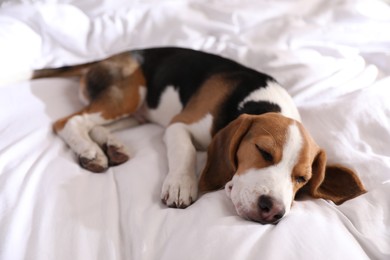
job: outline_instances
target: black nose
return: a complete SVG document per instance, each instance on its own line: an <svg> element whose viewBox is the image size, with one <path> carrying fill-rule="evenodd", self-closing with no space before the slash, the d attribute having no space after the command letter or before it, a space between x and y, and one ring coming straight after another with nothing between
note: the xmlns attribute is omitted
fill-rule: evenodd
<svg viewBox="0 0 390 260"><path fill-rule="evenodd" d="M273 203L271 197L266 195L261 195L259 199L259 206L261 210L261 211L265 212L269 212L272 208L273 207Z"/></svg>
<svg viewBox="0 0 390 260"><path fill-rule="evenodd" d="M265 223L274 223L281 219L284 216L285 212L284 206L280 203L279 203L274 199L270 196L266 195L261 195L258 200L258 204L260 211L261 221Z"/></svg>

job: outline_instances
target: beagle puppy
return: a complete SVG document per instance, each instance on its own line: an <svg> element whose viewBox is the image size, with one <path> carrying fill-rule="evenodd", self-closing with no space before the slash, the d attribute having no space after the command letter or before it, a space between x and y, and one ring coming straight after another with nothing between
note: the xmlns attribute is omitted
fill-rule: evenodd
<svg viewBox="0 0 390 260"><path fill-rule="evenodd" d="M111 133L115 129L147 122L153 122L165 127L164 139L167 151L169 171L162 185L161 199L169 207L185 208L196 200L199 192L206 192L224 188L240 216L263 224L276 223L287 214L298 191L304 192L315 198L324 198L339 204L366 192L356 173L346 167L326 165L326 155L301 124L298 111L288 93L271 77L223 57L194 50L173 47L136 50L121 53L101 61L70 67L34 71L33 78L65 76L79 76L81 80L80 96L87 105L82 110L59 120L53 124L54 130L78 156L80 165L91 172L104 172L108 167L123 163L130 158L126 149ZM195 172L196 150L207 150L207 162L198 180Z"/></svg>

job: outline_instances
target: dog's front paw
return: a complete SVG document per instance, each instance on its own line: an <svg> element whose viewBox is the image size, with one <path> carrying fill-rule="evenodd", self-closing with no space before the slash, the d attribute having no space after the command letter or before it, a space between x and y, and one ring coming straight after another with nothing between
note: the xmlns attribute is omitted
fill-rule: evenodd
<svg viewBox="0 0 390 260"><path fill-rule="evenodd" d="M197 198L198 189L198 185L197 181L196 176L188 175L180 175L168 174L164 181L161 195L161 199L167 206L177 208L185 208L192 204Z"/></svg>
<svg viewBox="0 0 390 260"><path fill-rule="evenodd" d="M92 148L87 150L79 155L79 162L82 167L88 170L96 173L100 173L105 171L108 167L108 162L107 158L104 154L99 148L95 148L95 149Z"/></svg>

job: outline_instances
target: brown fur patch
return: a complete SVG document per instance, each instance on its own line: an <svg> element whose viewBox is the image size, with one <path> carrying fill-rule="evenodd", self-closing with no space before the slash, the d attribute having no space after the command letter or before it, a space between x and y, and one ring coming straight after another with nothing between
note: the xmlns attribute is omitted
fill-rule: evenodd
<svg viewBox="0 0 390 260"><path fill-rule="evenodd" d="M253 117L245 114L232 121L231 123L216 134L208 148L207 157L207 161L199 180L199 188L200 192L210 191L222 188L233 176L237 169L236 153L242 139L251 127L253 121Z"/></svg>
<svg viewBox="0 0 390 260"><path fill-rule="evenodd" d="M225 79L223 75L215 75L207 80L200 88L197 92L189 101L185 107L182 112L177 115L172 119L171 123L180 122L187 124L191 124L197 122L210 113L214 116L222 102L226 99L226 96L230 93L232 84Z"/></svg>
<svg viewBox="0 0 390 260"><path fill-rule="evenodd" d="M335 204L340 204L347 200L351 199L366 192L362 183L354 171L348 168L339 165L333 166L327 166L327 159L326 154L315 142L301 124L298 125L303 136L303 149L300 155L298 162L294 168L292 178L294 190L294 194L298 193L301 194L307 193L313 197L332 200ZM300 176L306 179L308 183L299 183L295 180Z"/></svg>
<svg viewBox="0 0 390 260"><path fill-rule="evenodd" d="M302 136L302 149L298 159L298 161L293 169L292 175L293 191L294 196L297 191L305 185L305 183L300 183L296 181L298 177L302 177L307 181L311 179L312 175L312 165L314 160L320 149L313 139L301 124L297 124L298 127Z"/></svg>
<svg viewBox="0 0 390 260"><path fill-rule="evenodd" d="M72 114L71 115L58 120L53 124L53 129L55 133L57 133L63 129L68 120L74 116L82 114L82 111Z"/></svg>
<svg viewBox="0 0 390 260"><path fill-rule="evenodd" d="M278 163L282 160L283 152L283 148L286 141L286 136L288 127L292 122L292 120L278 114L268 113L254 118L252 126L245 137L242 141L237 152L237 165L238 163L237 175L242 174L253 168L261 169ZM272 156L272 162L263 157L261 150Z"/></svg>
<svg viewBox="0 0 390 260"><path fill-rule="evenodd" d="M105 67L107 73L111 74L110 81L105 84L109 84L104 88L103 92L93 99L90 104L80 111L57 121L53 126L54 131L57 132L63 129L68 120L74 116L78 115L96 113L100 113L103 118L109 121L135 113L143 101L140 95L140 89L146 86L146 82L144 76L138 63L130 57L130 54L124 53L109 58L94 66L100 70ZM127 72L123 74L123 66L129 66ZM85 79L80 80L85 84ZM132 73L128 75L129 71L133 71ZM84 85L84 89L89 87ZM92 66L90 70L95 69Z"/></svg>
<svg viewBox="0 0 390 260"><path fill-rule="evenodd" d="M261 115L242 115L216 134L208 150L208 156L206 165L201 177L199 185L201 191L207 191L221 187L232 178L233 174L242 174L251 168L263 168L277 163L282 159L283 147L286 140L286 134L287 128L292 122L292 120L276 113L268 113ZM259 148L272 155L272 161L267 161L262 155Z"/></svg>
<svg viewBox="0 0 390 260"><path fill-rule="evenodd" d="M33 73L32 79L44 78L53 77L65 77L80 76L84 74L88 69L90 67L97 63L93 62L92 63L88 63L79 65L71 66L67 66L59 68L49 69L35 70Z"/></svg>
<svg viewBox="0 0 390 260"><path fill-rule="evenodd" d="M104 92L101 96L92 102L86 110L87 113L95 113L100 112L103 118L110 120L135 113L138 108L140 107L142 100L140 96L140 88L145 87L146 81L139 67L132 75L126 77L119 81L112 82L112 83Z"/></svg>

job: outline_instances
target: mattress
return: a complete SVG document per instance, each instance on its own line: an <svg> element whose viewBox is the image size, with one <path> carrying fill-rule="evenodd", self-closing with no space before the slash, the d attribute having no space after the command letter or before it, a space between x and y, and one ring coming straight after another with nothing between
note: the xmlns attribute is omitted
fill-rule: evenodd
<svg viewBox="0 0 390 260"><path fill-rule="evenodd" d="M166 260L187 259L390 259L390 5L384 1L370 0L229 1L121 0L94 0L10 1L0 3L0 259L78 260L93 259L162 259ZM59 78L28 80L28 74L34 69L72 65L97 60L125 50L161 46L179 46L218 54L275 77L292 96L301 114L303 123L319 145L326 150L329 162L343 164L355 170L368 192L339 206L325 200L308 198L294 202L290 213L276 225L263 225L240 218L223 190L207 193L186 209L167 208L160 200L161 185L168 169L162 127L150 124L119 131L114 134L130 149L131 160L102 174L92 174L79 166L76 157L63 141L52 133L52 122L80 109L82 105L78 98L78 80L74 78ZM205 153L199 152L197 161L198 173L205 163Z"/></svg>

